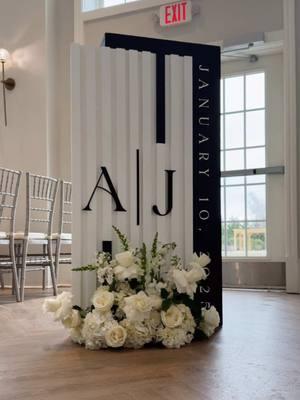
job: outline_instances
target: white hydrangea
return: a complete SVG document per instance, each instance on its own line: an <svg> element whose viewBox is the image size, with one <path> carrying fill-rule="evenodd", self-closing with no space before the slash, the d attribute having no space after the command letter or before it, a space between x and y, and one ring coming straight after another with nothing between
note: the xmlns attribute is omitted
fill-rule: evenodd
<svg viewBox="0 0 300 400"><path fill-rule="evenodd" d="M151 342L153 337L151 331L145 322L136 322L130 321L127 319L122 320L119 325L123 326L127 333L127 337L125 342L124 347L137 349L141 348L146 344Z"/></svg>
<svg viewBox="0 0 300 400"><path fill-rule="evenodd" d="M191 342L193 338L193 334L187 332L182 328L169 328L166 327L159 329L157 335L158 341L161 341L164 346L168 348L179 348Z"/></svg>
<svg viewBox="0 0 300 400"><path fill-rule="evenodd" d="M107 347L105 337L105 329L104 331L105 324L113 319L112 315L109 312L105 314L97 312L97 310L93 310L93 311L87 314L84 321L82 329L82 336L84 340L86 348L93 350L99 349L100 348Z"/></svg>

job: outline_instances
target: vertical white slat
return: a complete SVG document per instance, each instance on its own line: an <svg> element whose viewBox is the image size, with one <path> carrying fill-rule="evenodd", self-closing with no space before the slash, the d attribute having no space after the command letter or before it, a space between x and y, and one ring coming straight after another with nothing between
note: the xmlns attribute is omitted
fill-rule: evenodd
<svg viewBox="0 0 300 400"><path fill-rule="evenodd" d="M73 44L71 47L71 121L72 143L72 156L71 160L72 164L72 245L72 266L80 266L82 262L82 220L81 215L82 177L82 164L81 141L82 138L81 131L81 64L80 60L81 48L78 44ZM82 273L78 272L72 272L72 291L74 298L75 304L81 304L82 298L82 287L81 283Z"/></svg>
<svg viewBox="0 0 300 400"><path fill-rule="evenodd" d="M86 132L82 131L84 145L82 150L84 154L84 169L85 173L84 177L83 196L86 202L86 193L91 194L97 180L96 155L96 84L96 72L95 49L91 47L85 47L83 52L84 60L84 67L85 97L82 107L83 114L84 112ZM84 248L83 259L84 263L94 262L97 246L97 202L94 200L91 204L92 211L87 211L83 212L83 234ZM83 292L82 301L84 306L89 305L91 297L96 287L96 274L93 272L83 274Z"/></svg>
<svg viewBox="0 0 300 400"><path fill-rule="evenodd" d="M184 192L183 188L184 176L184 165L183 154L184 144L183 111L184 107L183 102L183 57L171 55L170 59L171 67L170 86L171 84L170 107L171 127L170 134L171 132L170 139L171 145L170 149L171 155L171 169L176 171L173 178L173 209L171 213L171 238L177 245L177 254L183 258L184 254Z"/></svg>
<svg viewBox="0 0 300 400"><path fill-rule="evenodd" d="M147 246L150 246L157 228L156 224L157 218L152 211L152 207L155 203L156 197L156 186L155 182L156 176L156 171L155 167L156 163L155 144L156 140L155 119L156 118L155 107L156 98L155 93L156 84L155 55L148 52L142 52L142 136L142 163L143 167L142 176L142 219L143 233L142 231L143 240Z"/></svg>
<svg viewBox="0 0 300 400"><path fill-rule="evenodd" d="M166 175L165 170L170 170L170 56L165 56L165 136L165 144L156 144L157 158L156 176L157 186L157 201L156 203L160 211L165 212L167 201ZM170 213L169 215L160 217L157 218L157 230L159 234L159 240L164 243L170 242Z"/></svg>
<svg viewBox="0 0 300 400"><path fill-rule="evenodd" d="M184 130L183 128L184 136L184 185L183 183L184 191L184 205L183 209L184 219L184 243L185 261L186 263L190 262L193 252L193 88L192 84L193 74L193 66L191 57L184 57L184 74L183 78L184 86L183 100L184 108Z"/></svg>
<svg viewBox="0 0 300 400"><path fill-rule="evenodd" d="M126 210L126 212L116 212L116 224L120 231L127 234L128 232L128 209L129 205L128 196L129 168L128 156L129 146L128 123L128 105L129 101L128 80L128 51L121 49L116 49L116 59L115 57L116 64L115 75L116 87L116 129L115 133L116 139L116 147L114 155L116 159L116 174L114 178L116 183L117 192L122 205Z"/></svg>
<svg viewBox="0 0 300 400"><path fill-rule="evenodd" d="M113 179L112 158L112 138L113 134L112 125L112 115L114 115L114 105L112 102L112 81L114 78L112 70L112 49L102 47L98 51L100 64L98 74L99 74L100 92L99 94L101 98L100 103L100 110L97 112L100 118L99 123L100 130L98 134L101 138L100 147L98 153L98 175L101 166L106 167L112 179ZM102 247L102 240L112 240L112 225L113 201L111 196L107 193L101 190L100 189L98 196L98 206L101 211L101 216L98 222L101 230L101 235L98 236L98 247ZM101 186L107 188L105 181L101 181Z"/></svg>
<svg viewBox="0 0 300 400"><path fill-rule="evenodd" d="M140 156L140 188L139 192L140 198L139 205L140 203L140 225L141 223L141 212L142 208L141 197L141 148L140 143L142 98L141 97L142 74L141 73L141 56L139 52L131 50L129 52L129 205L128 209L130 225L128 232L132 245L138 247L140 244L140 237L141 225L137 226L137 190L138 192L137 183L137 164L136 166L137 156L136 151L139 150Z"/></svg>

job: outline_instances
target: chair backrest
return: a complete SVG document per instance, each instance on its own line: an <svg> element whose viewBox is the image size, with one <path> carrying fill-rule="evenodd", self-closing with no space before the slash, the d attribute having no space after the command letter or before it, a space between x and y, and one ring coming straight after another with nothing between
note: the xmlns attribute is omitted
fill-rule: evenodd
<svg viewBox="0 0 300 400"><path fill-rule="evenodd" d="M60 183L60 207L59 222L58 233L60 234L64 232L69 234L70 229L65 230L65 226L68 225L70 226L72 223L72 184L71 182L63 181L63 179Z"/></svg>
<svg viewBox="0 0 300 400"><path fill-rule="evenodd" d="M37 175L26 172L26 212L25 235L26 237L30 231L32 222L40 225L44 225L44 228L37 230L40 232L44 232L50 237L52 234L53 219L55 203L57 195L58 184L58 180L50 177Z"/></svg>
<svg viewBox="0 0 300 400"><path fill-rule="evenodd" d="M22 173L21 171L17 171L4 168L0 168L0 225L2 226L5 222L8 224L7 229L0 227L0 230L4 229L3 230L12 235L15 230L16 208L19 195L20 181Z"/></svg>

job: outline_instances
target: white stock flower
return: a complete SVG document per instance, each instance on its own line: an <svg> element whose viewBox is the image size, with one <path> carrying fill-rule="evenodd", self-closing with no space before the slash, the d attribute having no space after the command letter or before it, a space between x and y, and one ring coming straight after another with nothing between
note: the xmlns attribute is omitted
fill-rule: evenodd
<svg viewBox="0 0 300 400"><path fill-rule="evenodd" d="M72 299L73 297L71 293L67 292L63 292L55 298L53 299L46 299L43 304L43 308L44 312L50 312L54 313L54 320L56 321L58 320L63 321L64 319L68 317L71 312L72 308Z"/></svg>
<svg viewBox="0 0 300 400"><path fill-rule="evenodd" d="M80 326L82 321L81 318L80 314L78 310L72 309L70 313L67 317L62 320L63 325L67 328L76 328Z"/></svg>
<svg viewBox="0 0 300 400"><path fill-rule="evenodd" d="M137 294L124 298L124 305L123 309L125 313L128 320L135 322L142 321L149 317L150 312L153 306L151 298L145 294L145 292L141 291Z"/></svg>
<svg viewBox="0 0 300 400"><path fill-rule="evenodd" d="M175 328L181 326L182 322L183 322L184 316L180 309L176 306L175 305L171 305L167 311L161 311L161 319L165 327L171 328Z"/></svg>
<svg viewBox="0 0 300 400"><path fill-rule="evenodd" d="M212 336L216 329L220 324L220 317L218 312L214 306L212 306L208 309L203 308L202 311L203 320L200 323L199 329L208 337Z"/></svg>
<svg viewBox="0 0 300 400"><path fill-rule="evenodd" d="M103 287L99 287L95 292L92 299L92 303L97 310L101 312L106 312L110 310L114 302L114 294Z"/></svg>
<svg viewBox="0 0 300 400"><path fill-rule="evenodd" d="M106 345L109 347L116 348L121 347L124 345L127 335L127 333L123 326L122 326L116 322L115 323L111 323L105 330L105 337Z"/></svg>

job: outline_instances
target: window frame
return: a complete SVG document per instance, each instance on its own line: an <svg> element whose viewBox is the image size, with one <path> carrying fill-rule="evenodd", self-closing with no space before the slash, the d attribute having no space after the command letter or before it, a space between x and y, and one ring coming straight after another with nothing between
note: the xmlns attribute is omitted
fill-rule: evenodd
<svg viewBox="0 0 300 400"><path fill-rule="evenodd" d="M81 0L77 0L79 3L81 18L83 22L87 21L91 21L96 19L107 18L115 15L122 14L130 13L142 10L161 6L165 4L173 3L173 0L141 0L133 1L129 3L125 4L121 4L97 9L90 11L82 11Z"/></svg>

